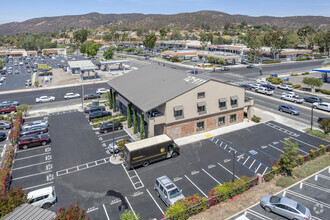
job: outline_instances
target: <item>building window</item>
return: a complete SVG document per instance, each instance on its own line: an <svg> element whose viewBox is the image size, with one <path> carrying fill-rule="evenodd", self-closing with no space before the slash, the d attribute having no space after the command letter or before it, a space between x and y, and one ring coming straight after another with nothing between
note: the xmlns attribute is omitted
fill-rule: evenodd
<svg viewBox="0 0 330 220"><path fill-rule="evenodd" d="M238 96L232 96L231 99L231 106L233 107L237 107L238 105Z"/></svg>
<svg viewBox="0 0 330 220"><path fill-rule="evenodd" d="M174 115L175 119L182 119L183 117L183 110L184 110L183 106L176 106L172 109L174 110Z"/></svg>
<svg viewBox="0 0 330 220"><path fill-rule="evenodd" d="M221 117L219 117L218 120L218 125L220 126L225 124L225 116Z"/></svg>
<svg viewBox="0 0 330 220"><path fill-rule="evenodd" d="M174 117L178 117L183 115L183 110L177 110L179 111L174 111Z"/></svg>
<svg viewBox="0 0 330 220"><path fill-rule="evenodd" d="M205 92L199 92L197 95L197 97L198 99L203 98L205 98Z"/></svg>
<svg viewBox="0 0 330 220"><path fill-rule="evenodd" d="M204 125L204 121L200 121L202 122L197 122L197 131L200 131L205 129Z"/></svg>
<svg viewBox="0 0 330 220"><path fill-rule="evenodd" d="M226 106L227 100L227 98L220 98L219 101L219 106L220 110L223 110L227 108Z"/></svg>
<svg viewBox="0 0 330 220"><path fill-rule="evenodd" d="M231 115L230 116L230 123L236 122L237 118L237 115L235 114Z"/></svg>
<svg viewBox="0 0 330 220"><path fill-rule="evenodd" d="M197 105L197 112L200 113L206 113L206 103L204 102L198 102Z"/></svg>

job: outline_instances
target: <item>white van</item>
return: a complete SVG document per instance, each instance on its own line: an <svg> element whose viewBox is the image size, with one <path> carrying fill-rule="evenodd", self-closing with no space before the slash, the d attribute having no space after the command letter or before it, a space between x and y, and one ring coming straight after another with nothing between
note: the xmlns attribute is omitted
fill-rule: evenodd
<svg viewBox="0 0 330 220"><path fill-rule="evenodd" d="M330 103L323 102L319 103L315 102L314 104L313 102L313 107L318 109L323 110L330 112Z"/></svg>
<svg viewBox="0 0 330 220"><path fill-rule="evenodd" d="M40 207L45 209L50 207L56 202L57 198L56 199L55 189L51 186L44 188L29 192L27 196L28 203L34 206Z"/></svg>

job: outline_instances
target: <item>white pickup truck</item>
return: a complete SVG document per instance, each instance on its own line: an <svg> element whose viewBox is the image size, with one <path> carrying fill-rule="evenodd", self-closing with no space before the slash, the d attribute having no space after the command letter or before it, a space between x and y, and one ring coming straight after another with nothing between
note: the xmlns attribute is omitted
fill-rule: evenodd
<svg viewBox="0 0 330 220"><path fill-rule="evenodd" d="M274 94L273 90L268 89L264 87L260 87L255 90L256 92L268 95L273 95Z"/></svg>
<svg viewBox="0 0 330 220"><path fill-rule="evenodd" d="M295 95L289 94L285 94L281 96L281 99L284 100L290 101L296 103L303 103L304 101L304 99L300 98L298 98L300 97Z"/></svg>

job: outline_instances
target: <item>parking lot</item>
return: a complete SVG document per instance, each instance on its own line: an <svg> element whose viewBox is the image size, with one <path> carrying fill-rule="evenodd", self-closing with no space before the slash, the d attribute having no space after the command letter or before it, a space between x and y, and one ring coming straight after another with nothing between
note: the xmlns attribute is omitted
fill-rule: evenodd
<svg viewBox="0 0 330 220"><path fill-rule="evenodd" d="M84 113L74 111L70 112L55 113L48 116L52 143L46 147L39 147L18 151L15 161L13 173L13 185L24 184L24 188L30 190L54 184L58 199L58 203L49 209L56 211L60 208L79 201L82 207L86 209L89 216L93 219L120 219L120 215L127 209L133 210L140 215L142 219L159 218L166 212L166 207L162 200L158 198L154 189L155 179L166 174L182 191L185 196L191 195L196 193L206 198L210 190L215 186L231 180L234 175L236 179L242 176L253 176L258 173L264 174L270 171L271 167L283 151L284 141L291 137L291 141L300 143L299 153L303 154L325 142L274 122L269 122L215 137L206 134L207 139L182 146L180 156L152 164L147 167L143 167L126 171L122 164L114 164L110 162L110 154L107 146L115 140L131 137L123 130L102 134L93 129ZM235 171L232 169L235 161Z"/></svg>
<svg viewBox="0 0 330 220"><path fill-rule="evenodd" d="M329 219L330 203L329 204L330 182L330 168L327 168L315 175L305 180L298 183L286 190L276 195L287 197L294 200L299 203L310 209L312 217L312 219L318 220ZM233 217L230 219L234 220L240 216L244 215L251 220L258 220L262 219L271 220L280 220L285 218L273 213L267 213L264 209L258 204Z"/></svg>

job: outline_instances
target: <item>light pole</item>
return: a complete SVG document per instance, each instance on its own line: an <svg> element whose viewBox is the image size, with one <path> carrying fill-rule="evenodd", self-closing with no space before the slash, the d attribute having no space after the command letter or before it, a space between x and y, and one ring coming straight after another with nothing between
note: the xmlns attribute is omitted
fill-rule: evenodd
<svg viewBox="0 0 330 220"><path fill-rule="evenodd" d="M232 182L236 181L235 180L235 163L236 163L235 159L235 155L234 153L232 159L233 157L233 173Z"/></svg>
<svg viewBox="0 0 330 220"><path fill-rule="evenodd" d="M82 110L84 107L84 89L83 80L83 76L81 72L80 75L82 77L80 77L82 89L82 97L81 95L82 101Z"/></svg>
<svg viewBox="0 0 330 220"><path fill-rule="evenodd" d="M311 108L311 132L313 128L313 108L314 110L313 105L312 103Z"/></svg>

